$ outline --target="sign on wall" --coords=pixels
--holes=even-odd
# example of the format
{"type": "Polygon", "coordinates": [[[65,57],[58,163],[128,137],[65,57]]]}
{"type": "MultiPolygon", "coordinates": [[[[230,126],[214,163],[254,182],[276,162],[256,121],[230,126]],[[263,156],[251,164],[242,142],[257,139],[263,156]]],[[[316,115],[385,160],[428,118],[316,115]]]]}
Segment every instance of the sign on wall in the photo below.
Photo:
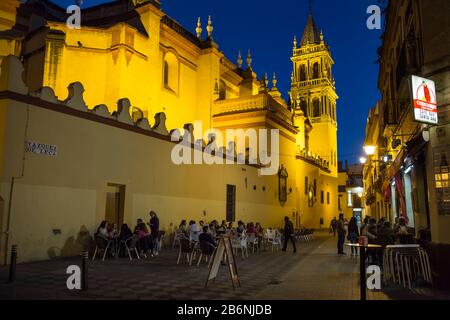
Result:
{"type": "Polygon", "coordinates": [[[414,111],[414,119],[418,122],[433,124],[437,124],[438,122],[437,101],[436,96],[435,83],[434,81],[416,76],[412,76],[412,92],[414,111]]]}
{"type": "Polygon", "coordinates": [[[27,141],[26,144],[26,152],[31,153],[43,155],[52,156],[57,156],[57,146],[39,143],[31,141],[27,141]]]}

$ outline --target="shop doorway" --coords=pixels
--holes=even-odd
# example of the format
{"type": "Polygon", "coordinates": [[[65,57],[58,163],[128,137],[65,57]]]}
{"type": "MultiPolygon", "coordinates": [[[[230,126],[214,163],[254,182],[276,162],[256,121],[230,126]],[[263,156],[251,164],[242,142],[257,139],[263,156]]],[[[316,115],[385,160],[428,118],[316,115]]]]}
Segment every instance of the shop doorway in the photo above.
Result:
{"type": "Polygon", "coordinates": [[[125,193],[125,185],[109,184],[108,185],[106,196],[105,216],[105,220],[109,223],[115,223],[118,229],[119,230],[124,220],[124,215],[125,193]]]}

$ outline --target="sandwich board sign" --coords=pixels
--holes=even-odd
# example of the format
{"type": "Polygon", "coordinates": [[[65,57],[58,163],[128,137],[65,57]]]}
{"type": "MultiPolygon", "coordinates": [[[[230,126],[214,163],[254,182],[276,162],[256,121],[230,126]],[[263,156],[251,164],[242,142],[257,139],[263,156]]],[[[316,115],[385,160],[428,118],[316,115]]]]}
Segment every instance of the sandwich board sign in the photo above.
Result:
{"type": "Polygon", "coordinates": [[[413,75],[411,81],[414,115],[415,121],[424,123],[433,124],[437,124],[438,122],[437,100],[436,95],[435,83],[434,81],[416,76],[413,75]]]}
{"type": "Polygon", "coordinates": [[[226,263],[229,270],[231,282],[232,282],[233,288],[240,287],[240,283],[235,257],[232,249],[232,245],[230,236],[226,235],[221,235],[218,245],[214,253],[209,269],[208,277],[205,286],[206,288],[210,280],[214,282],[217,277],[220,266],[223,258],[225,258],[226,263]]]}

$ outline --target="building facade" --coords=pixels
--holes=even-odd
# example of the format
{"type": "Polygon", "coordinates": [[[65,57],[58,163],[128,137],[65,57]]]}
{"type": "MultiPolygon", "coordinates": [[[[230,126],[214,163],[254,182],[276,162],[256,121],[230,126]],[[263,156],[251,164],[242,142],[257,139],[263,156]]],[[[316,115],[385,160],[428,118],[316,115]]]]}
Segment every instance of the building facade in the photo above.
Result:
{"type": "Polygon", "coordinates": [[[258,222],[267,227],[282,227],[284,215],[291,217],[296,227],[318,228],[321,221],[331,221],[338,211],[337,182],[337,143],[336,96],[331,68],[333,63],[330,53],[311,16],[308,22],[300,46],[293,51],[294,73],[289,103],[285,102],[277,87],[277,78],[257,77],[252,67],[251,53],[239,54],[236,63],[224,56],[213,37],[213,19],[195,21],[195,35],[165,14],[156,0],[139,1],[121,0],[82,10],[80,29],[71,29],[66,25],[67,11],[47,1],[29,1],[5,0],[0,5],[0,129],[0,226],[2,233],[0,252],[4,263],[12,244],[20,246],[20,261],[40,260],[60,256],[77,255],[102,220],[133,226],[137,218],[147,219],[150,209],[159,213],[161,228],[169,234],[181,219],[258,222]],[[264,150],[277,160],[275,175],[260,175],[267,164],[262,162],[250,147],[250,142],[261,142],[261,135],[252,136],[250,129],[273,129],[279,132],[279,148],[264,150]],[[206,159],[208,148],[213,146],[216,151],[207,159],[228,160],[233,164],[175,164],[172,157],[178,141],[172,141],[175,133],[190,142],[185,150],[194,159],[206,159]],[[244,152],[238,153],[239,139],[225,139],[228,129],[243,130],[244,152]],[[305,109],[302,99],[312,96],[305,109]],[[205,134],[207,129],[214,129],[215,135],[205,134]],[[318,99],[320,111],[314,114],[318,99]]]}
{"type": "Polygon", "coordinates": [[[431,252],[435,273],[437,286],[449,287],[450,279],[448,275],[450,238],[448,231],[450,224],[450,199],[449,170],[450,148],[450,25],[448,18],[450,3],[446,1],[403,0],[405,1],[389,1],[385,16],[386,20],[382,46],[379,51],[380,72],[378,86],[382,95],[381,101],[369,112],[365,145],[377,146],[376,153],[370,156],[365,168],[365,184],[368,212],[377,217],[386,217],[392,221],[398,217],[403,216],[419,238],[424,242],[431,252]],[[435,81],[436,93],[432,93],[437,103],[437,123],[433,124],[425,123],[415,120],[413,108],[412,75],[435,81]]]}

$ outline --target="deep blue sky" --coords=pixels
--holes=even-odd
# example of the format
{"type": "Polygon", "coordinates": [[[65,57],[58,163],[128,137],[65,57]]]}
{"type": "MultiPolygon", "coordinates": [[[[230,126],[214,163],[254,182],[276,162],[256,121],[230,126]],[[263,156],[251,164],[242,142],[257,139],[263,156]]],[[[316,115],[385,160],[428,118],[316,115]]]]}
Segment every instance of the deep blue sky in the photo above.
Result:
{"type": "MultiPolygon", "coordinates": [[[[204,34],[208,15],[212,15],[214,27],[213,35],[220,48],[232,61],[236,60],[238,49],[245,55],[250,48],[253,56],[253,67],[259,77],[266,72],[270,75],[275,71],[278,76],[278,86],[286,99],[290,84],[292,44],[294,34],[300,41],[308,16],[308,0],[230,0],[224,1],[202,0],[162,0],[162,8],[170,16],[194,33],[198,15],[202,18],[204,34]]],[[[377,58],[377,49],[380,44],[381,30],[370,31],[366,28],[367,7],[379,1],[373,0],[313,0],[313,12],[318,27],[323,30],[325,41],[330,44],[333,57],[335,61],[334,72],[339,98],[338,105],[339,145],[339,159],[357,162],[362,152],[368,110],[375,105],[379,95],[377,88],[378,66],[375,62],[377,58]]],[[[83,8],[112,0],[84,0],[83,8]]],[[[75,0],[51,0],[61,5],[73,4],[75,0]]]]}

